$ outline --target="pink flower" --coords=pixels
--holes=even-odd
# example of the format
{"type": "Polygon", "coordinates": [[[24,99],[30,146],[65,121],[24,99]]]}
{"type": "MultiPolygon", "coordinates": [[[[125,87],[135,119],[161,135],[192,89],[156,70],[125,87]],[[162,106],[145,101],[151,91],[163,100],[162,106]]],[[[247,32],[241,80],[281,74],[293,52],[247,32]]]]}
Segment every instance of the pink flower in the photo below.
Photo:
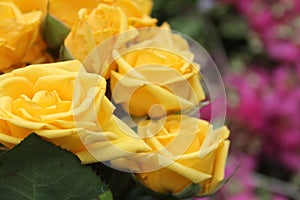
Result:
{"type": "Polygon", "coordinates": [[[222,188],[220,192],[223,199],[247,200],[251,199],[258,199],[256,198],[255,189],[255,181],[253,177],[253,173],[255,169],[256,165],[256,163],[255,158],[249,155],[244,154],[240,153],[231,153],[229,159],[227,172],[228,174],[227,175],[234,173],[226,185],[222,188]],[[236,171],[235,173],[233,172],[236,171]]]}
{"type": "MultiPolygon", "coordinates": [[[[299,121],[300,117],[300,89],[298,86],[300,83],[300,78],[297,74],[295,69],[291,69],[284,65],[280,65],[276,70],[272,72],[260,70],[254,70],[239,74],[231,74],[227,76],[226,80],[229,96],[235,96],[236,101],[235,104],[228,104],[228,114],[227,116],[230,120],[232,125],[239,125],[244,131],[240,134],[246,134],[245,137],[251,138],[252,134],[260,138],[261,148],[260,154],[271,158],[276,154],[277,161],[291,170],[300,170],[300,125],[299,121]]],[[[238,135],[238,132],[232,135],[238,135]]],[[[229,100],[231,103],[233,100],[229,100]]]]}
{"type": "Polygon", "coordinates": [[[228,3],[236,7],[243,17],[244,16],[248,23],[251,31],[255,32],[258,37],[262,42],[268,55],[273,59],[279,61],[294,63],[298,62],[298,59],[300,55],[300,29],[298,25],[298,21],[300,16],[300,5],[299,1],[295,0],[263,1],[265,0],[233,0],[229,1],[223,0],[224,3],[228,3]]]}

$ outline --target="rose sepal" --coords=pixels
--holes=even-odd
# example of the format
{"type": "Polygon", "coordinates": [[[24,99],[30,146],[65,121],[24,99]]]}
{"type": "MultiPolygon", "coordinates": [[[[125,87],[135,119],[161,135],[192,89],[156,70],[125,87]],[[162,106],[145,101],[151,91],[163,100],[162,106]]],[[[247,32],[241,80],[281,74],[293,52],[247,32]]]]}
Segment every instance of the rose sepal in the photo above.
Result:
{"type": "Polygon", "coordinates": [[[61,46],[64,42],[64,40],[70,31],[70,29],[64,24],[56,18],[50,14],[48,13],[47,13],[44,20],[42,24],[42,35],[48,46],[48,48],[54,51],[59,51],[59,50],[61,46]]]}
{"type": "Polygon", "coordinates": [[[61,46],[59,52],[59,58],[61,61],[74,60],[75,58],[71,53],[65,46],[64,44],[62,45],[61,46]]]}

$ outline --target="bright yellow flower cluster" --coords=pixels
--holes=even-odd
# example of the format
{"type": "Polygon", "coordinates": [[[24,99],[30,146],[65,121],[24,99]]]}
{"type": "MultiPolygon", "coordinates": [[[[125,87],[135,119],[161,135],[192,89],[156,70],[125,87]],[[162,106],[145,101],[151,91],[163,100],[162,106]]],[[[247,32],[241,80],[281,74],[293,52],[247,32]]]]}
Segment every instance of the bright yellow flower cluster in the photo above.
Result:
{"type": "MultiPolygon", "coordinates": [[[[150,17],[153,4],[152,0],[43,0],[30,3],[24,0],[0,0],[0,69],[1,73],[0,78],[0,143],[11,149],[33,132],[45,139],[75,154],[84,164],[109,160],[112,166],[136,172],[136,176],[142,184],[159,193],[179,193],[192,184],[202,186],[197,195],[206,195],[212,193],[224,179],[224,171],[229,145],[229,131],[225,126],[215,130],[208,122],[178,113],[195,107],[206,98],[201,83],[200,66],[193,61],[194,57],[185,38],[171,32],[167,23],[157,28],[157,19],[150,17]],[[68,30],[60,45],[60,51],[66,51],[75,60],[59,62],[59,52],[54,52],[44,40],[46,34],[51,34],[60,37],[55,31],[47,29],[45,20],[50,15],[68,30]],[[82,65],[92,52],[107,41],[111,41],[102,51],[107,53],[108,62],[99,59],[89,66],[82,65]],[[113,102],[120,106],[126,114],[135,120],[139,120],[136,133],[127,124],[116,116],[113,102]],[[146,28],[148,34],[143,34],[146,28]]],[[[99,53],[99,57],[106,55],[99,53]]]]}
{"type": "Polygon", "coordinates": [[[45,62],[51,60],[49,55],[44,52],[45,48],[45,45],[42,40],[39,36],[39,27],[42,20],[43,12],[38,8],[44,5],[37,5],[33,4],[31,9],[27,7],[26,9],[24,6],[25,2],[17,1],[19,3],[16,5],[13,1],[0,1],[0,71],[4,72],[9,71],[14,68],[22,67],[27,63],[45,62]],[[18,4],[22,7],[17,7],[18,4]]]}

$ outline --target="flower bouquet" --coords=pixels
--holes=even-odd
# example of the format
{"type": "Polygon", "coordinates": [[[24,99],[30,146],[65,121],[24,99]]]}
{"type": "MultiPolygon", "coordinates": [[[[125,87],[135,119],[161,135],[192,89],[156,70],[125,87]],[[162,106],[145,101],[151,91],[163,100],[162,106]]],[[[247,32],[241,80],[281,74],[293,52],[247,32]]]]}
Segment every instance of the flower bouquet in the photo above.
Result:
{"type": "Polygon", "coordinates": [[[153,4],[151,0],[95,0],[91,1],[49,0],[36,1],[29,4],[27,1],[2,0],[0,4],[0,89],[0,141],[1,145],[0,164],[0,199],[183,199],[195,197],[203,197],[215,193],[227,180],[224,174],[229,145],[229,130],[224,126],[225,102],[224,85],[216,67],[206,52],[196,42],[184,35],[173,31],[166,22],[158,26],[158,20],[150,16],[153,4]],[[212,114],[209,120],[201,119],[199,110],[208,101],[214,102],[216,100],[223,103],[223,109],[216,109],[211,102],[212,114]]]}

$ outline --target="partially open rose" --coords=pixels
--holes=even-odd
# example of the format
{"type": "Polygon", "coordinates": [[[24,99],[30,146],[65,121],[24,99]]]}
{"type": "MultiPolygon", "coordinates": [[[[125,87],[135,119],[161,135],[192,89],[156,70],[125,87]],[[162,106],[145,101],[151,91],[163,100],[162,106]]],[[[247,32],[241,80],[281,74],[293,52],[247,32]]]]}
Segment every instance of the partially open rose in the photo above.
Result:
{"type": "Polygon", "coordinates": [[[229,130],[225,127],[213,130],[211,125],[206,121],[182,115],[170,115],[159,120],[149,120],[143,121],[139,124],[138,133],[152,149],[152,153],[142,153],[139,155],[133,156],[129,159],[118,159],[113,162],[113,166],[123,167],[135,172],[138,180],[144,185],[154,191],[160,193],[176,195],[189,188],[192,184],[198,186],[193,188],[191,195],[203,196],[215,192],[224,179],[225,166],[230,142],[226,139],[229,137],[229,130]]]}
{"type": "Polygon", "coordinates": [[[128,24],[137,27],[144,27],[155,26],[157,22],[157,19],[152,18],[149,16],[152,10],[153,4],[152,0],[91,0],[87,1],[83,0],[75,0],[77,1],[69,0],[49,0],[49,13],[54,17],[65,25],[70,28],[76,23],[77,19],[77,14],[80,9],[85,8],[89,14],[94,8],[96,8],[99,3],[120,8],[125,14],[128,18],[128,24]]]}
{"type": "Polygon", "coordinates": [[[148,47],[146,46],[137,48],[121,55],[116,51],[113,52],[113,56],[118,68],[118,71],[111,71],[111,88],[113,100],[118,104],[122,105],[123,109],[132,115],[137,116],[144,116],[151,115],[150,112],[156,117],[185,110],[197,106],[199,102],[205,98],[205,95],[200,82],[201,78],[199,72],[200,67],[196,64],[175,52],[155,47],[148,47]],[[155,105],[159,105],[161,107],[155,107],[155,105]]]}
{"type": "Polygon", "coordinates": [[[98,45],[105,40],[115,35],[124,31],[128,30],[127,18],[123,11],[118,7],[113,6],[109,6],[105,4],[100,4],[95,8],[89,14],[86,9],[79,10],[79,17],[71,31],[68,35],[64,43],[66,48],[73,57],[80,60],[80,61],[84,61],[91,51],[98,45]]]}

